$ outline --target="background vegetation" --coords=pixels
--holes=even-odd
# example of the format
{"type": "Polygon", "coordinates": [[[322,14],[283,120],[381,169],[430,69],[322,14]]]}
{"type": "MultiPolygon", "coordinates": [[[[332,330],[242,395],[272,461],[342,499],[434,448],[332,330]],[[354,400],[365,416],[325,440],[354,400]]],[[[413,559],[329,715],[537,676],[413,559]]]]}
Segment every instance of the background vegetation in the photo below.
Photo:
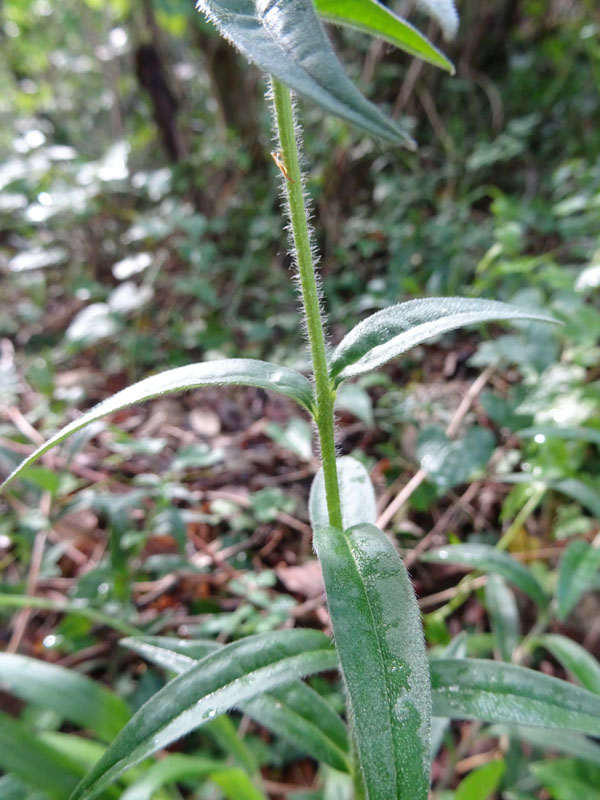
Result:
{"type": "MultiPolygon", "coordinates": [[[[599,574],[600,286],[600,16],[593,0],[463,2],[460,40],[446,49],[458,66],[454,79],[357,33],[331,31],[337,48],[356,83],[394,116],[404,116],[421,148],[414,155],[386,147],[301,102],[322,272],[336,341],[362,313],[420,294],[452,294],[499,299],[546,310],[565,324],[558,330],[533,325],[460,332],[414,351],[403,361],[346,389],[340,404],[340,452],[361,457],[376,483],[382,522],[406,555],[435,653],[451,647],[532,666],[600,692],[599,574]],[[500,542],[554,598],[549,606],[536,602],[515,578],[485,563],[476,546],[500,542]],[[425,552],[451,543],[471,546],[443,563],[425,552]],[[469,566],[481,571],[460,580],[469,566]]],[[[302,368],[306,357],[297,319],[262,80],[203,21],[188,0],[5,0],[0,10],[0,278],[0,463],[3,473],[81,408],[153,371],[204,359],[250,355],[302,368]]],[[[251,633],[295,626],[327,629],[328,621],[307,522],[307,494],[314,471],[310,427],[284,399],[256,390],[212,390],[132,408],[83,433],[34,468],[2,499],[1,540],[3,648],[90,675],[135,709],[165,682],[167,673],[116,644],[124,632],[233,641],[251,633]],[[38,596],[40,608],[15,610],[25,594],[38,596]]],[[[439,731],[433,783],[437,800],[600,797],[600,751],[591,741],[550,737],[528,730],[506,731],[466,721],[439,731]]],[[[231,728],[206,729],[177,747],[206,761],[175,787],[151,789],[147,797],[237,797],[214,763],[262,771],[269,798],[346,798],[342,776],[321,768],[294,744],[237,715],[231,728]]],[[[116,731],[86,717],[65,720],[59,701],[22,695],[12,686],[2,698],[4,735],[24,751],[0,747],[3,797],[64,797],[65,775],[37,780],[29,760],[64,751],[64,774],[80,774],[116,731]],[[67,732],[88,730],[77,750],[67,732]]],[[[335,706],[342,707],[341,688],[333,676],[311,682],[335,706]]]]}

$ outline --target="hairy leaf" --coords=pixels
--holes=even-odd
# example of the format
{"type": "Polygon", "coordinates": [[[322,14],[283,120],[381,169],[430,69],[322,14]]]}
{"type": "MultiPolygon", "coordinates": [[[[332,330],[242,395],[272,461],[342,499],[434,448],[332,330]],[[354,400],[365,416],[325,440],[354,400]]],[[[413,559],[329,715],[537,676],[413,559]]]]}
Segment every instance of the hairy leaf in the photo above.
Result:
{"type": "MultiPolygon", "coordinates": [[[[351,456],[344,456],[336,460],[343,522],[345,527],[349,527],[365,522],[374,523],[376,519],[376,501],[374,489],[368,473],[363,465],[351,456]]],[[[329,519],[326,497],[323,471],[322,467],[315,476],[311,488],[309,502],[309,511],[311,523],[313,527],[328,525],[329,519]]]]}
{"type": "Polygon", "coordinates": [[[233,43],[246,58],[296,92],[309,98],[327,110],[369,133],[391,143],[414,147],[412,139],[368,101],[347,77],[319,21],[311,0],[198,0],[197,7],[213,21],[222,35],[233,43]]]}
{"type": "Polygon", "coordinates": [[[378,367],[413,347],[431,338],[467,325],[499,320],[534,320],[546,322],[556,322],[547,316],[496,301],[455,297],[441,297],[413,300],[383,309],[364,320],[345,336],[333,353],[330,362],[330,375],[336,384],[347,378],[362,374],[378,367]]]}
{"type": "Polygon", "coordinates": [[[336,667],[337,659],[329,640],[319,632],[307,630],[289,630],[261,634],[230,644],[200,660],[188,670],[171,681],[142,706],[73,793],[71,800],[93,797],[127,769],[220,714],[264,692],[303,676],[336,667]]]}
{"type": "Polygon", "coordinates": [[[63,428],[23,461],[1,485],[1,489],[18,476],[23,470],[51,448],[92,422],[123,408],[174,392],[181,392],[211,385],[246,385],[274,391],[292,398],[311,413],[312,403],[312,387],[308,379],[292,369],[253,359],[227,359],[184,366],[151,376],[120,391],[105,400],[63,428]]]}
{"type": "MultiPolygon", "coordinates": [[[[239,709],[260,724],[291,742],[314,758],[342,771],[349,771],[347,734],[344,724],[329,704],[307,685],[300,681],[295,682],[240,704],[239,709]]],[[[172,639],[165,637],[146,637],[121,640],[122,644],[134,650],[153,663],[181,674],[191,668],[196,663],[196,656],[192,657],[186,654],[197,648],[197,642],[172,639]],[[175,652],[170,650],[170,646],[175,647],[175,652]]],[[[222,646],[211,643],[214,649],[222,646]]]]}
{"type": "Polygon", "coordinates": [[[491,722],[523,724],[576,731],[600,737],[600,697],[582,688],[533,670],[514,665],[481,659],[442,660],[432,659],[430,663],[433,692],[434,715],[462,719],[478,719],[491,722]]]}
{"type": "Polygon", "coordinates": [[[436,20],[442,29],[444,36],[448,39],[454,38],[458,30],[459,20],[455,5],[454,0],[417,0],[417,6],[436,20]]]}
{"type": "Polygon", "coordinates": [[[317,12],[326,21],[346,26],[380,38],[406,52],[447,70],[453,75],[454,68],[450,61],[423,35],[411,25],[377,0],[315,0],[314,4],[317,12]]]}
{"type": "Polygon", "coordinates": [[[340,718],[320,695],[304,683],[297,681],[292,685],[280,688],[246,702],[241,706],[241,710],[257,722],[290,742],[317,760],[343,772],[351,772],[348,753],[349,748],[345,727],[340,718]]]}
{"type": "Polygon", "coordinates": [[[384,534],[374,525],[362,524],[343,531],[330,527],[316,527],[315,532],[315,547],[322,563],[329,608],[342,671],[348,691],[349,714],[353,720],[358,752],[368,798],[399,798],[403,800],[426,800],[429,782],[429,744],[431,701],[428,667],[419,612],[410,580],[399,556],[384,534]]]}

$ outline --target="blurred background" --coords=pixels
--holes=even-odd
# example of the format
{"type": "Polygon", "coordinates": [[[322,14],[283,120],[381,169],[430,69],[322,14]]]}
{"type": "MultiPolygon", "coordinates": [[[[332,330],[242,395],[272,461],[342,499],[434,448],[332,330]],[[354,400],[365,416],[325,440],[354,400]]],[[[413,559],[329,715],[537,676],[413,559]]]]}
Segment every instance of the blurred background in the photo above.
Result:
{"type": "MultiPolygon", "coordinates": [[[[386,147],[304,101],[299,102],[316,239],[333,343],[366,314],[397,301],[438,294],[493,298],[544,309],[565,323],[559,330],[533,324],[462,331],[417,349],[382,371],[346,388],[339,401],[340,451],[360,458],[373,475],[383,513],[410,478],[423,469],[422,480],[387,513],[386,525],[406,552],[426,536],[429,547],[457,541],[494,543],[509,530],[512,551],[550,577],[573,537],[591,544],[600,519],[600,305],[600,13],[596,0],[461,0],[461,33],[447,46],[432,23],[412,12],[410,18],[446,51],[458,69],[454,78],[356,32],[329,30],[350,77],[389,115],[405,119],[420,146],[414,154],[386,147]]],[[[3,474],[51,432],[107,395],[152,372],[210,358],[248,356],[303,368],[307,365],[291,272],[263,78],[208,26],[189,0],[1,0],[0,15],[0,462],[3,474]]],[[[312,559],[306,500],[315,468],[310,425],[284,400],[256,390],[209,390],[129,409],[85,431],[33,469],[0,503],[0,565],[5,595],[39,592],[52,603],[65,599],[162,631],[232,638],[286,624],[327,625],[320,580],[312,559]]],[[[4,647],[98,673],[109,672],[114,642],[83,617],[4,609],[4,647]]],[[[460,569],[419,564],[411,566],[431,646],[444,646],[461,630],[469,631],[472,654],[494,652],[483,598],[473,592],[448,609],[460,569]]],[[[256,735],[272,785],[311,786],[315,766],[281,743],[267,745],[256,735]]],[[[474,764],[478,745],[457,725],[454,750],[444,750],[433,772],[440,792],[451,790],[474,764]]],[[[593,593],[556,627],[600,656],[597,595],[593,593]]],[[[122,691],[136,706],[165,680],[161,672],[128,662],[119,673],[122,691]]],[[[540,650],[530,662],[551,674],[565,675],[558,663],[540,650]]],[[[540,778],[518,798],[559,797],[540,778]]],[[[536,621],[531,607],[520,603],[522,631],[536,621]]],[[[584,589],[600,587],[594,569],[584,589]]]]}

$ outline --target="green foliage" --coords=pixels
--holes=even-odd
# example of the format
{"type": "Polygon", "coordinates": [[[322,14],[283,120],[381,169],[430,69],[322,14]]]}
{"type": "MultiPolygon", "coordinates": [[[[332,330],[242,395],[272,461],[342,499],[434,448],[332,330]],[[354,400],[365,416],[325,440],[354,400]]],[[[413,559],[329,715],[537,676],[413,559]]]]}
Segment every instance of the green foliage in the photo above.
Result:
{"type": "MultiPolygon", "coordinates": [[[[448,71],[452,64],[419,32],[376,0],[205,4],[238,49],[312,101],[358,126],[356,135],[306,108],[308,148],[318,165],[311,179],[330,317],[350,331],[315,368],[315,389],[294,349],[297,325],[285,258],[279,257],[281,226],[273,178],[250,168],[258,150],[229,130],[211,138],[216,116],[207,72],[189,68],[195,35],[217,38],[186,3],[151,2],[162,46],[177,52],[175,73],[193,107],[194,146],[179,164],[158,166],[150,109],[124,64],[146,35],[128,0],[63,4],[63,16],[43,12],[52,4],[7,1],[1,23],[9,72],[0,79],[18,134],[3,133],[1,263],[6,296],[0,334],[25,343],[27,383],[2,349],[0,401],[26,409],[26,423],[52,430],[95,389],[85,374],[91,359],[112,392],[162,363],[173,368],[117,392],[55,435],[18,466],[0,532],[5,580],[0,610],[31,608],[64,615],[35,648],[51,659],[101,652],[84,666],[112,684],[106,688],[73,669],[6,653],[0,659],[1,684],[27,705],[18,718],[6,717],[0,797],[62,798],[82,779],[105,797],[173,799],[185,794],[261,799],[260,766],[281,770],[301,753],[321,763],[314,789],[296,795],[317,800],[368,795],[410,798],[427,793],[428,672],[414,593],[395,549],[374,525],[378,510],[369,476],[401,486],[410,470],[427,477],[389,527],[404,549],[432,526],[452,543],[422,556],[428,569],[410,564],[421,594],[446,590],[455,565],[475,570],[425,622],[438,659],[433,660],[432,754],[447,746],[445,787],[457,752],[450,717],[502,724],[470,729],[477,747],[491,736],[509,737],[505,759],[487,764],[438,797],[483,798],[498,790],[520,800],[543,787],[555,797],[593,796],[600,749],[581,732],[597,736],[598,661],[575,640],[555,633],[566,618],[575,626],[587,591],[597,588],[598,442],[597,342],[600,320],[593,293],[598,284],[598,135],[589,122],[600,106],[590,76],[600,63],[585,16],[551,21],[532,3],[505,43],[510,66],[503,73],[491,57],[477,86],[463,76],[443,91],[425,67],[412,98],[400,94],[396,56],[377,64],[378,84],[369,85],[380,54],[352,32],[370,33],[448,71]],[[241,386],[255,386],[257,406],[265,388],[299,404],[317,426],[324,465],[312,483],[309,510],[321,559],[356,753],[349,746],[339,689],[325,679],[310,686],[292,677],[338,666],[336,654],[316,632],[269,633],[305,607],[280,589],[279,553],[264,570],[243,537],[260,537],[289,523],[304,531],[301,491],[253,482],[249,496],[212,498],[197,490],[221,471],[228,484],[254,473],[252,426],[245,417],[238,453],[196,421],[202,441],[177,448],[163,431],[131,435],[134,403],[203,386],[241,386]],[[68,599],[31,596],[26,571],[49,531],[87,510],[110,536],[110,551],[89,571],[70,578],[68,599]],[[150,635],[173,627],[175,596],[157,613],[149,586],[205,585],[224,567],[218,593],[186,600],[194,621],[181,634],[235,640],[222,649],[213,638],[184,640],[150,635]],[[451,426],[452,403],[421,385],[466,387],[468,368],[493,366],[491,386],[470,407],[459,431],[451,426]],[[62,458],[34,468],[32,461],[71,434],[67,462],[92,440],[108,468],[100,487],[86,489],[78,457],[71,477],[62,458]],[[367,55],[359,84],[374,98],[411,117],[395,124],[360,94],[341,67],[314,13],[351,31],[334,33],[334,44],[350,64],[367,55]],[[104,628],[130,636],[123,644],[150,663],[103,662],[104,628]],[[184,746],[194,751],[142,762],[109,785],[109,778],[186,731],[200,729],[184,746]],[[381,149],[374,160],[364,132],[410,146],[410,126],[426,145],[419,157],[381,149]],[[339,452],[367,449],[359,458],[336,457],[331,410],[334,405],[362,423],[340,439],[339,452]],[[537,666],[544,653],[584,690],[507,662],[537,666]],[[219,538],[200,557],[190,555],[188,533],[198,526],[219,538]],[[572,757],[528,765],[518,743],[572,757]],[[235,710],[271,732],[269,744],[237,723],[235,710]],[[64,321],[52,319],[60,284],[73,302],[64,321]],[[483,345],[457,327],[491,322],[483,345]],[[406,296],[464,291],[471,297],[396,301],[406,296]],[[82,427],[114,411],[119,430],[82,427]],[[475,499],[456,499],[473,476],[481,483],[475,499]],[[142,709],[103,756],[104,745],[127,723],[129,707],[142,709]],[[396,664],[408,661],[419,680],[403,683],[396,664]],[[517,320],[516,330],[503,334],[494,322],[517,320]],[[328,525],[337,506],[345,533],[328,525]],[[84,730],[86,738],[58,730],[64,723],[84,730]],[[400,365],[369,373],[410,350],[400,365]],[[238,459],[243,467],[229,479],[226,466],[238,459]],[[92,69],[91,52],[101,53],[102,69],[92,69]],[[61,113],[68,103],[83,111],[80,116],[61,113]],[[138,616],[140,590],[150,608],[138,616]],[[152,554],[161,539],[174,549],[152,554]],[[274,652],[292,641],[293,656],[274,652]],[[85,39],[98,28],[107,41],[85,39]],[[19,491],[33,510],[23,515],[19,491]],[[561,329],[534,322],[561,320],[561,329]],[[179,676],[166,684],[162,669],[179,676]]],[[[325,349],[305,220],[291,106],[282,127],[281,164],[310,292],[306,319],[325,349]]],[[[286,406],[276,406],[259,432],[278,447],[274,484],[297,467],[303,477],[313,472],[312,429],[304,418],[283,422],[286,406]]],[[[41,582],[62,577],[69,566],[68,543],[51,540],[38,562],[41,582]]],[[[14,451],[12,422],[0,422],[0,460],[9,472],[24,454],[27,425],[21,425],[14,451]]],[[[457,22],[452,2],[419,4],[451,35],[457,22]]],[[[476,33],[464,61],[480,54],[476,33]]]]}
{"type": "Polygon", "coordinates": [[[404,565],[383,532],[371,524],[363,523],[344,531],[316,526],[314,530],[315,547],[322,564],[334,634],[348,692],[348,702],[368,798],[401,797],[425,798],[428,792],[429,778],[429,731],[431,712],[431,700],[426,655],[416,599],[404,565]]]}

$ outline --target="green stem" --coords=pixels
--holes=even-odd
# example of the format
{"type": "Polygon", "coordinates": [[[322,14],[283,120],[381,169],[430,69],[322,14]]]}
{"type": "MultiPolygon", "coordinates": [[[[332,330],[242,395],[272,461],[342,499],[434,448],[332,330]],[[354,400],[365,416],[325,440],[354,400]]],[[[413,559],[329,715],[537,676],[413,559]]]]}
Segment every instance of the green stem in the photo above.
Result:
{"type": "Polygon", "coordinates": [[[299,162],[294,113],[290,90],[272,77],[272,87],[276,126],[280,142],[280,155],[285,171],[285,183],[289,206],[289,211],[309,343],[313,367],[316,401],[315,416],[320,444],[330,525],[343,528],[336,464],[334,414],[334,394],[329,380],[323,321],[321,315],[319,294],[312,255],[310,236],[304,199],[302,177],[299,162]]]}

